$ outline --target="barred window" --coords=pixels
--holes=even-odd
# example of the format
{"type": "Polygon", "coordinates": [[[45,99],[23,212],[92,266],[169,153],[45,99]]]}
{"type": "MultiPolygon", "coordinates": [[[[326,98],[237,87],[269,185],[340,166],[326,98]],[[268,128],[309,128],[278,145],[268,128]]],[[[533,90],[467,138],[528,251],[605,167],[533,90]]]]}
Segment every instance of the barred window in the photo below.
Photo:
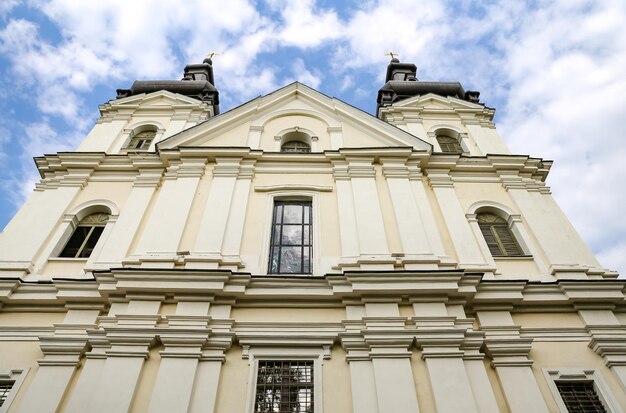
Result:
{"type": "Polygon", "coordinates": [[[312,207],[310,201],[276,201],[274,207],[270,253],[269,274],[308,274],[312,272],[311,266],[312,244],[312,207]]]}
{"type": "Polygon", "coordinates": [[[607,411],[596,391],[593,381],[556,381],[555,383],[562,399],[569,413],[606,413],[607,411]]]}
{"type": "Polygon", "coordinates": [[[156,130],[147,130],[139,132],[133,134],[127,148],[129,149],[148,150],[152,142],[156,135],[156,130]]]}
{"type": "Polygon", "coordinates": [[[478,213],[477,220],[482,233],[491,253],[493,257],[510,256],[523,256],[524,254],[522,250],[509,227],[508,223],[502,218],[494,214],[488,213],[478,213]]]}
{"type": "Polygon", "coordinates": [[[442,152],[447,153],[463,153],[463,150],[458,139],[445,135],[441,135],[436,137],[442,152]]]}
{"type": "Polygon", "coordinates": [[[86,258],[90,256],[98,241],[109,219],[109,215],[104,213],[96,213],[87,216],[80,221],[69,240],[59,255],[60,257],[75,258],[86,258]]]}
{"type": "Polygon", "coordinates": [[[8,397],[15,383],[15,381],[0,381],[0,407],[4,404],[8,397]]]}
{"type": "Polygon", "coordinates": [[[314,413],[314,372],[313,361],[266,361],[260,360],[258,364],[254,413],[274,412],[281,413],[314,413]]]}

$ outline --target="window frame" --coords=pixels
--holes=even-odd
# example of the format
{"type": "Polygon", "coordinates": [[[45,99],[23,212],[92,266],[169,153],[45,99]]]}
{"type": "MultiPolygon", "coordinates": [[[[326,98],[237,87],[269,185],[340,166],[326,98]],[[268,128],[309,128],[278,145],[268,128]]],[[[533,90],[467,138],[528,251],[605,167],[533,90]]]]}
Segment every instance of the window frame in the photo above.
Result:
{"type": "Polygon", "coordinates": [[[268,274],[279,275],[291,275],[295,274],[308,275],[313,274],[312,259],[314,246],[313,241],[314,232],[313,225],[313,206],[311,200],[285,200],[275,199],[273,203],[273,208],[271,228],[271,235],[268,259],[268,274]],[[281,253],[283,248],[292,248],[299,247],[301,252],[300,265],[301,272],[281,272],[281,253]],[[282,241],[285,227],[298,226],[302,229],[301,238],[301,244],[284,244],[282,241]],[[303,207],[301,222],[295,223],[284,223],[284,206],[297,205],[303,207]],[[277,272],[272,271],[272,262],[275,249],[278,249],[278,257],[277,272]],[[304,272],[305,266],[305,262],[304,253],[306,248],[308,248],[308,272],[304,272]],[[277,243],[275,239],[276,231],[276,227],[280,227],[280,232],[279,237],[282,239],[277,243]],[[281,215],[280,222],[276,219],[279,205],[283,207],[280,211],[281,215]],[[304,241],[305,228],[308,228],[308,244],[304,241]],[[308,225],[306,222],[305,207],[309,207],[308,225]]]}
{"type": "Polygon", "coordinates": [[[454,137],[447,134],[442,133],[440,134],[436,134],[436,139],[441,153],[452,154],[461,154],[465,153],[463,148],[459,139],[454,137]],[[445,150],[440,140],[445,138],[454,141],[452,142],[444,142],[443,145],[453,145],[458,146],[458,150],[453,151],[445,150]]]}
{"type": "Polygon", "coordinates": [[[491,255],[495,258],[505,258],[524,257],[526,254],[520,243],[514,233],[509,222],[498,214],[491,211],[478,211],[476,214],[476,220],[484,240],[491,255]],[[510,242],[517,248],[517,254],[509,254],[506,247],[505,242],[502,238],[502,234],[497,231],[496,228],[504,228],[510,238],[510,242]],[[493,238],[500,254],[494,254],[486,237],[485,236],[486,229],[493,238]],[[493,223],[483,223],[481,226],[480,217],[482,215],[491,215],[502,221],[493,223]]]}
{"type": "Polygon", "coordinates": [[[248,384],[245,413],[255,413],[255,407],[257,386],[258,370],[259,361],[313,361],[313,375],[314,413],[323,413],[323,369],[324,359],[329,359],[330,355],[329,350],[319,347],[285,348],[265,347],[249,347],[243,356],[248,358],[249,366],[248,384]]]}
{"type": "Polygon", "coordinates": [[[129,139],[125,147],[125,149],[132,151],[148,151],[152,145],[155,139],[158,132],[157,129],[145,129],[137,131],[132,131],[129,137],[129,139]],[[139,138],[138,135],[148,132],[153,135],[149,138],[139,138]],[[143,142],[140,146],[131,146],[134,140],[143,142]]]}
{"type": "Polygon", "coordinates": [[[596,369],[549,368],[544,368],[542,370],[554,399],[558,408],[560,413],[569,413],[558,388],[555,382],[592,382],[600,400],[609,413],[624,413],[620,407],[602,376],[596,369]]]}
{"type": "Polygon", "coordinates": [[[322,249],[321,226],[321,220],[319,202],[319,192],[311,190],[284,190],[278,189],[273,191],[267,191],[267,199],[266,216],[262,241],[261,251],[258,264],[259,273],[271,276],[301,276],[310,277],[321,273],[320,257],[319,253],[322,249]],[[276,200],[281,201],[310,201],[312,208],[312,226],[311,230],[313,235],[312,240],[311,267],[311,273],[307,274],[293,273],[295,274],[272,274],[269,272],[270,266],[270,262],[269,258],[271,242],[274,206],[276,200]]]}
{"type": "Polygon", "coordinates": [[[9,409],[21,387],[30,368],[20,368],[16,369],[0,368],[0,382],[12,381],[13,383],[11,389],[8,393],[8,395],[4,402],[0,408],[0,413],[6,413],[9,409]]]}
{"type": "Polygon", "coordinates": [[[76,259],[89,260],[96,250],[100,241],[103,238],[104,232],[111,218],[111,214],[104,212],[92,212],[94,213],[87,214],[74,225],[72,225],[72,230],[69,236],[65,241],[57,254],[56,258],[69,259],[76,259]],[[81,227],[86,227],[90,228],[88,231],[76,253],[73,257],[69,256],[62,256],[63,253],[74,236],[81,227]],[[96,214],[104,214],[108,216],[107,221],[102,225],[98,224],[88,225],[82,224],[85,219],[96,214]],[[95,228],[102,228],[102,230],[98,236],[96,241],[88,256],[79,256],[87,245],[94,232],[95,228]]]}

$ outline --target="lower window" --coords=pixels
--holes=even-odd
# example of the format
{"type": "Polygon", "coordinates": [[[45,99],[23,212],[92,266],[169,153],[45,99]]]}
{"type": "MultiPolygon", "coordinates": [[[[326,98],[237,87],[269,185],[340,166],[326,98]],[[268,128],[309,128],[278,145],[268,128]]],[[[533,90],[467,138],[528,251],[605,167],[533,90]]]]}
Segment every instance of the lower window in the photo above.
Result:
{"type": "Polygon", "coordinates": [[[593,369],[587,369],[567,368],[563,369],[549,368],[543,370],[545,376],[549,387],[554,397],[559,413],[566,413],[578,412],[583,413],[590,412],[599,413],[616,413],[622,411],[613,396],[609,387],[603,379],[600,373],[593,369]]]}
{"type": "Polygon", "coordinates": [[[27,368],[23,369],[9,369],[0,367],[0,413],[7,413],[19,389],[23,382],[28,370],[27,368]]]}
{"type": "Polygon", "coordinates": [[[9,394],[11,391],[15,383],[15,381],[0,381],[0,407],[3,407],[2,406],[8,398],[9,394]]]}
{"type": "Polygon", "coordinates": [[[314,361],[260,360],[258,364],[254,412],[259,413],[271,412],[286,413],[314,413],[314,361]]]}
{"type": "Polygon", "coordinates": [[[596,391],[593,381],[579,381],[556,381],[555,383],[562,399],[566,407],[569,412],[591,412],[606,413],[607,411],[600,399],[596,391]]]}

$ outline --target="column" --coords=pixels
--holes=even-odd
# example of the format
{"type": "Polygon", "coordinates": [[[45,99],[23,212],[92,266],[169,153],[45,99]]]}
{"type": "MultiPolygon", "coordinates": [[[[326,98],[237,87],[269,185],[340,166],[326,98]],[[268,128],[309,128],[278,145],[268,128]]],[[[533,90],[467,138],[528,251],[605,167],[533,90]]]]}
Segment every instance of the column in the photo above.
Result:
{"type": "Polygon", "coordinates": [[[410,352],[406,351],[396,351],[399,349],[379,348],[373,348],[372,363],[374,371],[376,386],[376,392],[380,413],[395,413],[399,412],[412,413],[419,413],[416,390],[411,368],[410,359],[410,352]]]}
{"type": "Polygon", "coordinates": [[[110,316],[101,320],[101,326],[103,337],[111,346],[103,352],[106,358],[101,370],[99,382],[96,388],[92,390],[92,396],[88,402],[86,411],[98,413],[106,413],[127,412],[131,405],[144,362],[149,357],[149,348],[153,343],[156,334],[154,330],[159,319],[159,310],[161,301],[131,299],[127,306],[124,314],[112,314],[116,310],[112,307],[110,316]],[[132,333],[128,332],[132,329],[132,333]]]}
{"type": "Polygon", "coordinates": [[[485,345],[487,353],[492,359],[492,365],[496,370],[508,407],[512,413],[523,413],[527,412],[548,413],[548,409],[531,368],[533,361],[528,357],[532,344],[532,338],[521,338],[519,334],[520,327],[514,325],[511,315],[508,311],[479,311],[477,314],[480,321],[481,330],[485,332],[485,345]]]}
{"type": "MultiPolygon", "coordinates": [[[[437,269],[437,265],[432,262],[433,255],[429,245],[424,227],[409,180],[409,171],[406,165],[406,159],[396,158],[380,158],[383,165],[383,174],[386,179],[393,206],[399,233],[405,255],[405,259],[418,255],[424,256],[429,255],[431,260],[430,268],[437,269]]],[[[420,257],[424,259],[429,257],[420,257]]]]}
{"type": "MultiPolygon", "coordinates": [[[[626,326],[622,325],[615,315],[612,310],[594,308],[591,304],[588,309],[583,305],[579,305],[579,315],[581,319],[585,324],[592,338],[589,346],[599,355],[603,358],[605,363],[617,378],[623,389],[626,391],[626,326]]],[[[577,286],[572,286],[573,290],[577,286]]]]}
{"type": "Polygon", "coordinates": [[[355,209],[351,183],[348,171],[348,166],[347,162],[333,162],[333,173],[335,181],[338,210],[339,226],[341,242],[341,255],[343,261],[355,260],[360,256],[357,225],[354,211],[355,209]]]}
{"type": "Polygon", "coordinates": [[[351,180],[359,242],[360,254],[372,258],[384,258],[389,256],[388,246],[385,231],[381,208],[378,195],[375,170],[373,166],[373,157],[348,157],[348,170],[351,180]]]}
{"type": "Polygon", "coordinates": [[[263,126],[258,125],[251,125],[249,129],[249,131],[247,141],[247,146],[251,148],[252,149],[260,149],[260,143],[261,135],[263,130],[263,126]]]}
{"type": "MultiPolygon", "coordinates": [[[[241,205],[232,203],[234,198],[243,205],[247,205],[247,197],[249,193],[250,183],[253,176],[253,163],[247,162],[242,166],[242,158],[216,158],[216,164],[213,170],[213,174],[209,193],[200,225],[195,247],[186,263],[186,268],[204,268],[208,265],[217,269],[222,259],[222,250],[228,230],[228,245],[231,252],[235,251],[237,256],[240,247],[246,208],[232,208],[232,205],[241,205]],[[229,219],[234,226],[232,229],[228,227],[229,219]],[[239,182],[238,177],[241,173],[243,181],[239,182]]],[[[235,259],[235,267],[240,260],[238,255],[235,259]]]]}
{"type": "Polygon", "coordinates": [[[102,118],[98,119],[95,126],[80,144],[77,150],[79,152],[108,152],[113,146],[124,127],[127,123],[129,118],[128,116],[119,116],[117,118],[104,120],[102,118]]]}
{"type": "Polygon", "coordinates": [[[461,348],[465,341],[466,334],[472,325],[467,323],[456,326],[456,317],[448,315],[444,297],[440,297],[440,301],[435,301],[436,297],[432,297],[428,302],[421,302],[418,297],[413,304],[415,316],[411,319],[415,322],[416,330],[415,334],[416,344],[422,348],[422,357],[425,361],[436,406],[438,412],[478,412],[473,392],[463,359],[465,353],[461,348]]]}
{"type": "Polygon", "coordinates": [[[343,147],[343,139],[342,130],[341,126],[332,126],[327,128],[328,134],[329,132],[330,141],[330,145],[332,150],[337,150],[343,147]]]}
{"type": "Polygon", "coordinates": [[[501,173],[500,176],[506,189],[518,207],[524,219],[532,230],[536,239],[546,256],[549,266],[555,275],[570,278],[575,275],[569,269],[582,266],[583,270],[590,267],[600,268],[600,265],[554,200],[547,187],[528,188],[526,182],[516,175],[501,173]]]}
{"type": "Polygon", "coordinates": [[[463,268],[483,268],[487,265],[483,256],[469,224],[466,218],[465,213],[458,199],[448,170],[434,170],[428,172],[429,181],[434,192],[457,255],[459,265],[463,268]]]}
{"type": "Polygon", "coordinates": [[[167,331],[163,331],[160,335],[161,341],[165,348],[160,354],[161,360],[149,408],[150,413],[188,412],[199,360],[202,355],[202,348],[209,336],[208,324],[210,319],[208,313],[210,305],[208,301],[204,302],[180,301],[177,305],[176,314],[167,316],[167,331]]]}
{"type": "Polygon", "coordinates": [[[235,186],[232,203],[230,204],[238,206],[230,209],[222,246],[222,254],[224,260],[237,263],[241,263],[240,252],[243,235],[251,184],[254,174],[254,160],[243,160],[240,165],[240,169],[235,186]]]}
{"type": "Polygon", "coordinates": [[[426,234],[431,251],[436,255],[440,257],[446,257],[446,253],[444,248],[439,229],[426,190],[424,179],[419,166],[419,160],[407,161],[407,166],[409,170],[409,178],[412,191],[421,220],[422,225],[426,234]]]}
{"type": "Polygon", "coordinates": [[[369,355],[372,361],[376,388],[376,394],[380,413],[419,413],[417,394],[410,361],[411,353],[409,349],[414,339],[412,332],[407,330],[405,324],[407,318],[399,316],[398,304],[391,302],[367,302],[365,306],[366,315],[363,319],[365,323],[365,327],[362,331],[365,342],[369,348],[369,355]],[[391,344],[389,337],[394,337],[391,344]]]}
{"type": "Polygon", "coordinates": [[[96,260],[95,265],[108,268],[120,264],[129,253],[130,247],[136,235],[146,213],[148,207],[157,189],[161,179],[162,171],[159,169],[140,169],[139,174],[135,179],[132,190],[118,218],[114,227],[96,260]]]}
{"type": "Polygon", "coordinates": [[[39,412],[37,413],[56,412],[60,405],[87,345],[87,338],[86,329],[91,329],[95,327],[94,323],[98,314],[98,310],[78,310],[70,309],[66,315],[62,324],[55,325],[55,333],[51,336],[44,336],[39,338],[41,349],[44,355],[43,359],[38,361],[39,367],[33,380],[27,391],[27,393],[17,411],[21,413],[39,412]]]}
{"type": "Polygon", "coordinates": [[[164,266],[163,261],[170,261],[172,267],[177,251],[196,192],[199,181],[204,172],[206,159],[202,158],[182,158],[180,162],[169,167],[165,175],[165,179],[158,193],[158,197],[149,217],[142,235],[137,246],[137,254],[142,261],[155,260],[160,267],[164,266]]]}
{"type": "Polygon", "coordinates": [[[45,183],[36,190],[4,229],[0,238],[0,270],[15,270],[15,276],[23,276],[31,271],[36,256],[46,244],[47,239],[61,221],[62,217],[81,189],[83,185],[52,187],[50,183],[45,183]]]}

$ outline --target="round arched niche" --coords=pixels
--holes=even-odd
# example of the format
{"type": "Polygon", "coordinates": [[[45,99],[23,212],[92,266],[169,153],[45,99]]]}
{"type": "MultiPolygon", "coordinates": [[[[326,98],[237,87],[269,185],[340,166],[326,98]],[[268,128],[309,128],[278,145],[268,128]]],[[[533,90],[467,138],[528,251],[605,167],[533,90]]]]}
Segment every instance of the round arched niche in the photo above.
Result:
{"type": "Polygon", "coordinates": [[[284,144],[291,143],[291,146],[297,146],[299,142],[310,147],[310,152],[319,152],[330,148],[330,141],[327,123],[316,117],[305,114],[292,114],[273,118],[267,121],[263,127],[260,144],[260,148],[265,151],[280,152],[284,144]]]}

